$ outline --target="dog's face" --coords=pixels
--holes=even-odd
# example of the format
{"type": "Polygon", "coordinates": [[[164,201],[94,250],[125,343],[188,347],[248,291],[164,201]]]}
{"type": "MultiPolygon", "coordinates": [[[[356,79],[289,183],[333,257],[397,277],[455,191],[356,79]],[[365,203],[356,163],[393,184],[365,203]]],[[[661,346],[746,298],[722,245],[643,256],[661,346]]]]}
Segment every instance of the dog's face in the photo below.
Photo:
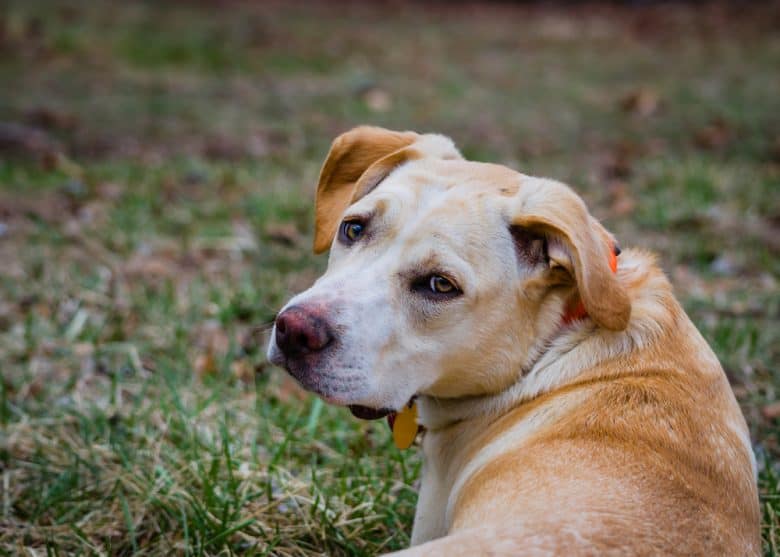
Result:
{"type": "Polygon", "coordinates": [[[324,167],[318,188],[315,251],[332,248],[327,272],[308,290],[291,299],[277,318],[268,353],[271,361],[286,368],[302,385],[332,403],[351,406],[355,414],[371,418],[400,408],[417,394],[452,397],[498,392],[514,382],[559,324],[565,305],[578,295],[597,324],[610,328],[624,328],[631,307],[607,267],[612,237],[588,214],[581,200],[568,188],[555,182],[526,177],[502,166],[464,161],[449,140],[440,136],[392,132],[375,128],[358,128],[336,139],[324,167]],[[599,291],[612,286],[609,300],[599,291]]]}

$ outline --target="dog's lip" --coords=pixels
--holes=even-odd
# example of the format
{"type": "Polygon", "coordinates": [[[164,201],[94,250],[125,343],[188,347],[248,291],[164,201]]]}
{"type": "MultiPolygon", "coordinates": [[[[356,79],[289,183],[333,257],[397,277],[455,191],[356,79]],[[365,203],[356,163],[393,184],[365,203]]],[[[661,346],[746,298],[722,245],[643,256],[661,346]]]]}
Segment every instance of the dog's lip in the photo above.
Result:
{"type": "Polygon", "coordinates": [[[390,414],[396,412],[392,409],[386,408],[376,409],[360,405],[349,405],[348,408],[355,417],[365,420],[373,420],[380,419],[390,414]]]}

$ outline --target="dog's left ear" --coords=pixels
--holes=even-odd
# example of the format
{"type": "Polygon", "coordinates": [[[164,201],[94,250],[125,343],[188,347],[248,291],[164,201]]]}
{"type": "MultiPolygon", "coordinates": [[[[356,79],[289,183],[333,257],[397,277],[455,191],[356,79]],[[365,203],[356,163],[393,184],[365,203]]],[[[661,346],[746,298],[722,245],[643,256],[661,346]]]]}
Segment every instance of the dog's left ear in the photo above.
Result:
{"type": "Polygon", "coordinates": [[[589,316],[599,325],[609,330],[622,331],[627,327],[631,312],[631,302],[610,264],[614,259],[617,249],[614,239],[598,221],[590,215],[582,199],[567,186],[554,181],[535,179],[522,185],[511,209],[511,225],[541,234],[547,239],[548,255],[551,266],[559,266],[565,269],[574,279],[582,302],[589,316]]]}
{"type": "Polygon", "coordinates": [[[338,136],[333,142],[321,171],[316,194],[314,252],[321,253],[329,248],[337,231],[340,220],[347,207],[368,193],[395,168],[410,159],[426,157],[449,159],[462,158],[450,139],[440,135],[430,134],[421,135],[414,132],[399,132],[371,126],[360,126],[338,136]]]}
{"type": "Polygon", "coordinates": [[[320,253],[328,249],[336,233],[341,215],[350,204],[357,189],[357,182],[370,166],[379,160],[413,143],[420,136],[413,132],[398,132],[375,127],[361,126],[340,135],[334,140],[321,171],[316,194],[314,253],[320,253]]]}

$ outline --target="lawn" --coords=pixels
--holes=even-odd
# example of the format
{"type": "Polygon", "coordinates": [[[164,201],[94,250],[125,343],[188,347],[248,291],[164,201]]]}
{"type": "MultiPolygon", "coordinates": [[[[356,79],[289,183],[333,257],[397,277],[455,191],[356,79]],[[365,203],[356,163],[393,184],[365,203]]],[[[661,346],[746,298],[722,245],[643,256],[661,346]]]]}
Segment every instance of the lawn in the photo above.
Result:
{"type": "Polygon", "coordinates": [[[417,450],[397,451],[383,422],[362,422],[305,394],[263,359],[269,325],[285,298],[314,281],[327,259],[311,253],[313,191],[320,165],[335,134],[361,123],[449,134],[469,158],[505,163],[526,173],[555,177],[573,185],[623,244],[656,250],[689,314],[718,354],[749,422],[759,467],[765,555],[780,555],[780,30],[777,5],[646,6],[632,9],[606,4],[568,8],[499,4],[152,2],[70,2],[7,0],[0,19],[0,552],[13,555],[150,554],[370,555],[408,545],[420,466],[417,450]]]}

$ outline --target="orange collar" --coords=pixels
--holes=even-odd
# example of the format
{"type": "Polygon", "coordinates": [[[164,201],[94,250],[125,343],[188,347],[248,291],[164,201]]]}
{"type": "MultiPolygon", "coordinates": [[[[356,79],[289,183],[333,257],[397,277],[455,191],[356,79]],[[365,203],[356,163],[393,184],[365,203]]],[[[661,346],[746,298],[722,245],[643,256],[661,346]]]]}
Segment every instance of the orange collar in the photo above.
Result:
{"type": "MultiPolygon", "coordinates": [[[[563,325],[568,325],[576,321],[583,319],[588,315],[585,307],[580,298],[575,298],[568,306],[563,316],[562,321],[563,325]]],[[[613,248],[610,252],[609,266],[613,273],[617,273],[617,267],[618,263],[617,258],[621,251],[617,244],[613,244],[613,248]]]]}

